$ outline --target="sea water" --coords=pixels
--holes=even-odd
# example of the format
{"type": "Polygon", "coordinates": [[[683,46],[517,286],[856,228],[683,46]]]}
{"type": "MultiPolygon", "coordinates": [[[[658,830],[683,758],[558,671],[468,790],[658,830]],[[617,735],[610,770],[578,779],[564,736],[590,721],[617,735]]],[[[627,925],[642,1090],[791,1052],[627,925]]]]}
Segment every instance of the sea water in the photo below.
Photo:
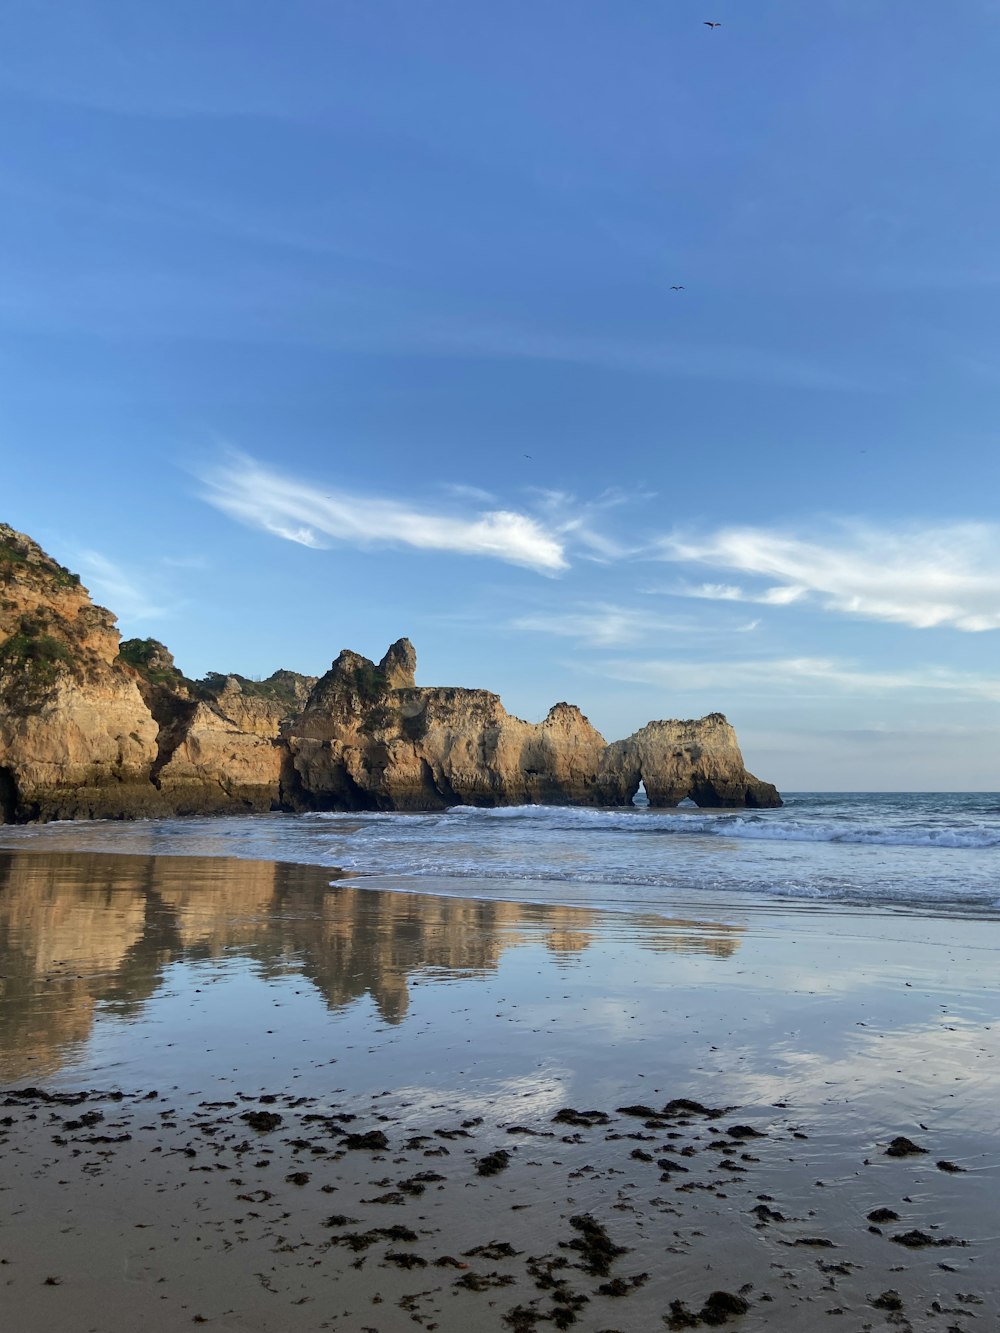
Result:
{"type": "Polygon", "coordinates": [[[462,806],[430,813],[277,813],[243,817],[166,819],[131,823],[85,822],[0,828],[0,847],[57,851],[103,851],[144,854],[218,856],[301,863],[339,869],[371,887],[632,911],[719,911],[721,904],[779,908],[790,901],[924,913],[1000,916],[1000,793],[800,793],[786,796],[783,808],[765,811],[614,809],[526,806],[483,809],[462,806]]]}

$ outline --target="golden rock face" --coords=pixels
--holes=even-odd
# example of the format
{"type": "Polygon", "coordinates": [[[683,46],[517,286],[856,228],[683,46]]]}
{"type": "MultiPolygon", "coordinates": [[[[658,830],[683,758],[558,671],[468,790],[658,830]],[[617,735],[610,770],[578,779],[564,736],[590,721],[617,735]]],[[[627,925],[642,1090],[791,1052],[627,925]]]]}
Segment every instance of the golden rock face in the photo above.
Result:
{"type": "Polygon", "coordinates": [[[112,613],[94,605],[80,581],[22,534],[0,524],[0,822],[82,817],[130,818],[155,815],[323,809],[427,810],[459,804],[488,806],[528,804],[628,805],[642,780],[652,804],[670,806],[687,797],[706,806],[780,805],[776,789],[747,773],[733,730],[719,713],[696,721],[652,722],[626,740],[609,745],[577,707],[558,702],[537,725],[512,716],[489,690],[416,686],[416,652],[408,639],[398,639],[378,664],[346,649],[321,679],[279,671],[264,682],[213,674],[198,682],[183,677],[165,646],[153,640],[130,640],[122,646],[112,613]]]}
{"type": "Polygon", "coordinates": [[[111,613],[93,605],[84,586],[27,538],[0,524],[0,814],[5,819],[101,814],[129,804],[138,814],[155,810],[155,790],[150,793],[149,772],[157,752],[157,726],[139,692],[134,672],[117,664],[119,636],[111,613]],[[109,811],[100,792],[105,785],[117,789],[109,811]]]}

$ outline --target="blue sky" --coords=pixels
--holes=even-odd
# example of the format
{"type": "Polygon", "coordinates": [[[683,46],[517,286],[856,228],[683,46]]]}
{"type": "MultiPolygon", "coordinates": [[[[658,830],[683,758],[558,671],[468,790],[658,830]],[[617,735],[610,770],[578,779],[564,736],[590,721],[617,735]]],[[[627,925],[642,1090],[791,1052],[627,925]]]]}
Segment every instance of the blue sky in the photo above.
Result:
{"type": "Polygon", "coordinates": [[[0,516],[36,537],[118,613],[123,633],[163,638],[185,670],[322,671],[344,645],[377,658],[402,633],[418,646],[418,681],[493,687],[518,715],[538,719],[557,698],[577,702],[610,739],[657,717],[728,713],[752,769],[784,788],[1000,788],[1000,462],[1000,177],[997,170],[1000,2],[967,0],[959,12],[928,0],[824,0],[823,4],[617,0],[344,0],[9,3],[0,12],[0,516]]]}

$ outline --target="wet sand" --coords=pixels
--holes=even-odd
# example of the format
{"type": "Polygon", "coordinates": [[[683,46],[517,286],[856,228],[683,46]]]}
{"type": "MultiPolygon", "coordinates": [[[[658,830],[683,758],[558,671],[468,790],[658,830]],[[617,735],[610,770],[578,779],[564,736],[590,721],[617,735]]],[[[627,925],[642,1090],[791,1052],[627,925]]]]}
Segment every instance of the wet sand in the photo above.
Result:
{"type": "Polygon", "coordinates": [[[5,1330],[120,1333],[188,1327],[268,1330],[634,1330],[720,1326],[749,1329],[992,1328],[1000,1318],[997,922],[822,910],[687,912],[674,918],[373,890],[311,868],[210,859],[0,852],[0,1309],[5,1330]]]}

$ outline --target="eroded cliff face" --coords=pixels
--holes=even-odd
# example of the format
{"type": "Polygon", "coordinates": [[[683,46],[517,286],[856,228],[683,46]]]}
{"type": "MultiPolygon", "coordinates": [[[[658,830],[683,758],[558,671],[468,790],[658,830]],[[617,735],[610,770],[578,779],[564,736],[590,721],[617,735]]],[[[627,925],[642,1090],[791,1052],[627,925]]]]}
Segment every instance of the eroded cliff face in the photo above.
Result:
{"type": "Polygon", "coordinates": [[[746,771],[734,731],[721,713],[695,721],[654,721],[628,739],[609,745],[576,706],[557,703],[541,723],[531,724],[508,714],[495,694],[482,690],[418,687],[413,683],[414,651],[406,639],[394,644],[380,664],[344,650],[315,688],[303,713],[284,728],[290,757],[282,779],[282,803],[294,809],[344,809],[421,810],[460,804],[484,806],[527,804],[629,805],[643,781],[651,806],[671,807],[688,797],[703,807],[780,806],[777,789],[746,771]],[[401,660],[409,664],[406,673],[394,670],[401,660]]]}
{"type": "Polygon", "coordinates": [[[508,714],[497,695],[485,690],[417,687],[413,682],[414,650],[407,639],[394,644],[379,665],[345,650],[315,688],[303,713],[285,728],[290,760],[282,783],[282,800],[293,808],[419,810],[462,804],[484,806],[533,803],[590,804],[596,802],[595,777],[605,741],[578,709],[565,703],[556,704],[540,724],[530,724],[508,714]],[[401,659],[411,664],[406,672],[393,670],[401,659]]]}
{"type": "Polygon", "coordinates": [[[734,730],[722,714],[716,713],[697,720],[652,721],[628,738],[609,745],[601,760],[598,782],[604,804],[626,804],[633,799],[641,781],[652,807],[675,807],[686,797],[703,807],[772,808],[782,804],[775,786],[758,779],[746,770],[734,730]]]}
{"type": "Polygon", "coordinates": [[[120,641],[112,613],[93,605],[78,579],[20,533],[0,524],[0,822],[38,819],[321,809],[426,810],[461,804],[484,806],[528,804],[619,805],[630,803],[641,780],[653,806],[673,806],[688,796],[702,806],[779,806],[778,792],[746,771],[734,732],[720,713],[695,721],[657,721],[610,747],[577,707],[560,702],[536,725],[507,714],[497,694],[478,689],[416,686],[416,651],[407,638],[396,641],[378,664],[346,649],[321,679],[281,670],[264,681],[214,673],[197,682],[182,675],[166,647],[154,639],[120,641]]]}
{"type": "Polygon", "coordinates": [[[135,674],[117,663],[119,638],[112,613],[94,605],[77,577],[49,558],[34,541],[0,524],[0,820],[17,820],[155,814],[163,808],[148,776],[156,754],[157,727],[139,691],[135,674]]]}
{"type": "Polygon", "coordinates": [[[29,538],[0,523],[0,822],[80,818],[128,818],[174,814],[268,810],[277,805],[285,745],[279,734],[282,723],[301,708],[317,678],[281,671],[262,683],[218,674],[199,682],[184,678],[166,647],[154,640],[121,641],[111,612],[94,605],[78,577],[53,560],[29,538]]]}
{"type": "Polygon", "coordinates": [[[169,651],[156,640],[129,640],[121,645],[121,657],[132,663],[139,676],[139,688],[158,726],[157,755],[149,776],[167,807],[175,814],[259,812],[277,808],[284,744],[280,737],[281,724],[306,698],[315,678],[299,677],[289,672],[280,672],[266,682],[252,682],[235,675],[214,674],[201,681],[188,680],[177,668],[169,651]]]}

